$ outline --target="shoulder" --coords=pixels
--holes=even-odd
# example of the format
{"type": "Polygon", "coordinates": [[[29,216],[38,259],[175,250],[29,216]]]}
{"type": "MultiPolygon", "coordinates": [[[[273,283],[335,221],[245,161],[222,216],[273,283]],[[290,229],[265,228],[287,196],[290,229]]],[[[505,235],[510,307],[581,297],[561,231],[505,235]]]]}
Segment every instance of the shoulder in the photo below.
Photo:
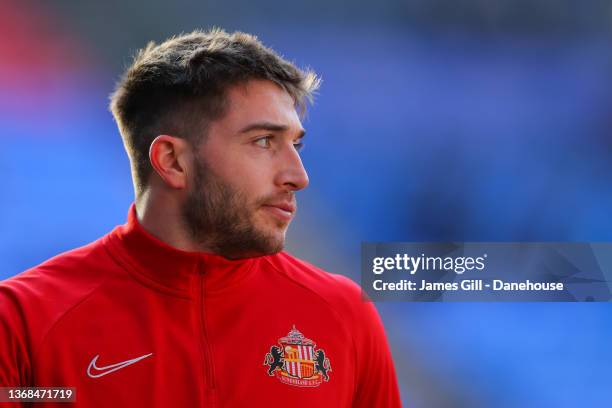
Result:
{"type": "Polygon", "coordinates": [[[102,264],[111,260],[102,244],[103,238],[86,245],[65,252],[47,260],[42,263],[12,277],[0,282],[0,292],[5,293],[11,292],[17,297],[36,297],[41,300],[47,299],[51,300],[55,297],[65,297],[66,293],[75,293],[79,287],[85,286],[103,278],[94,272],[102,264]]]}
{"type": "Polygon", "coordinates": [[[17,334],[26,335],[31,347],[35,347],[53,325],[73,308],[79,304],[104,283],[109,275],[107,266],[114,262],[105,249],[102,238],[85,246],[65,252],[15,276],[0,282],[0,324],[13,328],[17,334]]]}
{"type": "Polygon", "coordinates": [[[330,313],[337,316],[342,325],[346,325],[352,338],[358,350],[370,352],[374,351],[383,353],[386,346],[385,334],[383,325],[374,303],[364,294],[360,286],[349,278],[341,275],[330,273],[284,252],[282,252],[274,256],[267,257],[270,263],[274,265],[277,270],[291,280],[293,284],[301,287],[328,304],[330,313]]]}
{"type": "Polygon", "coordinates": [[[360,304],[366,300],[362,296],[362,291],[360,286],[348,277],[338,274],[328,272],[303,260],[297,258],[286,252],[281,252],[273,256],[265,257],[268,262],[280,273],[282,274],[294,284],[314,293],[322,298],[335,308],[345,308],[349,310],[354,310],[355,306],[360,304]]]}

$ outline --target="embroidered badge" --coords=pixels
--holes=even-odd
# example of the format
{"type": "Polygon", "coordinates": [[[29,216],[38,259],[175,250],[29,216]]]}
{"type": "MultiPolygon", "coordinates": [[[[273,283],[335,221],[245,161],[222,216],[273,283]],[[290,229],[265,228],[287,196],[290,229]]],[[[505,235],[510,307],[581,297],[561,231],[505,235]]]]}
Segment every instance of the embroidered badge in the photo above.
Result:
{"type": "Polygon", "coordinates": [[[293,326],[287,336],[277,340],[280,347],[276,345],[271,346],[270,351],[265,357],[264,365],[268,367],[268,375],[274,376],[283,383],[295,386],[308,387],[317,387],[324,381],[329,381],[329,376],[328,372],[332,371],[329,359],[325,355],[324,350],[316,348],[316,344],[310,339],[307,338],[293,326]]]}

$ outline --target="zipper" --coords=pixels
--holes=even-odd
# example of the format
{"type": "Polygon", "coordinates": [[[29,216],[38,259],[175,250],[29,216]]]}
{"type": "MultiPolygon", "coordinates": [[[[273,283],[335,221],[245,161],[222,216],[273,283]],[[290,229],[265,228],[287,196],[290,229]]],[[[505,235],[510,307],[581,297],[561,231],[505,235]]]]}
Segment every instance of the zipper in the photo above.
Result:
{"type": "Polygon", "coordinates": [[[205,296],[206,292],[205,281],[205,272],[203,262],[204,261],[200,260],[198,269],[199,287],[198,293],[199,293],[197,305],[198,311],[203,359],[205,377],[204,380],[204,407],[217,407],[213,361],[211,348],[208,339],[207,328],[205,316],[205,296]]]}

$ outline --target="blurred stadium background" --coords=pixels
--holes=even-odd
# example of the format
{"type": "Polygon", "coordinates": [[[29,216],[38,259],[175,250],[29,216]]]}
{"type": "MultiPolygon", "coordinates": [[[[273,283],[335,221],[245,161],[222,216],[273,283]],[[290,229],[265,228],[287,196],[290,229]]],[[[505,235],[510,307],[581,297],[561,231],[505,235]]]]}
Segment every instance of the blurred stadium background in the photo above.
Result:
{"type": "MultiPolygon", "coordinates": [[[[406,0],[365,1],[315,0],[298,4],[279,0],[207,2],[136,0],[125,2],[0,0],[0,167],[3,183],[0,205],[0,279],[9,277],[60,252],[85,244],[124,222],[132,196],[128,162],[107,106],[108,93],[133,53],[149,41],[211,25],[251,32],[301,66],[310,66],[322,75],[324,84],[305,124],[309,134],[303,157],[312,185],[300,195],[300,214],[290,232],[290,251],[324,268],[359,279],[360,241],[612,241],[612,2],[600,0],[406,0]]],[[[611,368],[612,310],[609,304],[435,304],[379,303],[395,358],[404,405],[413,408],[464,407],[612,407],[611,368]]]]}

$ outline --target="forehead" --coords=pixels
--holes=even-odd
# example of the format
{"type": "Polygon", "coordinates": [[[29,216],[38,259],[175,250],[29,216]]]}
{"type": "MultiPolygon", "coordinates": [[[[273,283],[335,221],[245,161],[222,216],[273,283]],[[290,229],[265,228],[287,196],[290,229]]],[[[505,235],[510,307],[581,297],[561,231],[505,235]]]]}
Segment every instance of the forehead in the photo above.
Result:
{"type": "Polygon", "coordinates": [[[252,80],[230,87],[225,94],[227,106],[225,114],[222,118],[211,125],[222,127],[228,131],[237,131],[250,123],[267,122],[285,126],[292,131],[298,132],[302,129],[300,120],[295,108],[294,100],[285,90],[273,82],[265,80],[252,80]]]}

